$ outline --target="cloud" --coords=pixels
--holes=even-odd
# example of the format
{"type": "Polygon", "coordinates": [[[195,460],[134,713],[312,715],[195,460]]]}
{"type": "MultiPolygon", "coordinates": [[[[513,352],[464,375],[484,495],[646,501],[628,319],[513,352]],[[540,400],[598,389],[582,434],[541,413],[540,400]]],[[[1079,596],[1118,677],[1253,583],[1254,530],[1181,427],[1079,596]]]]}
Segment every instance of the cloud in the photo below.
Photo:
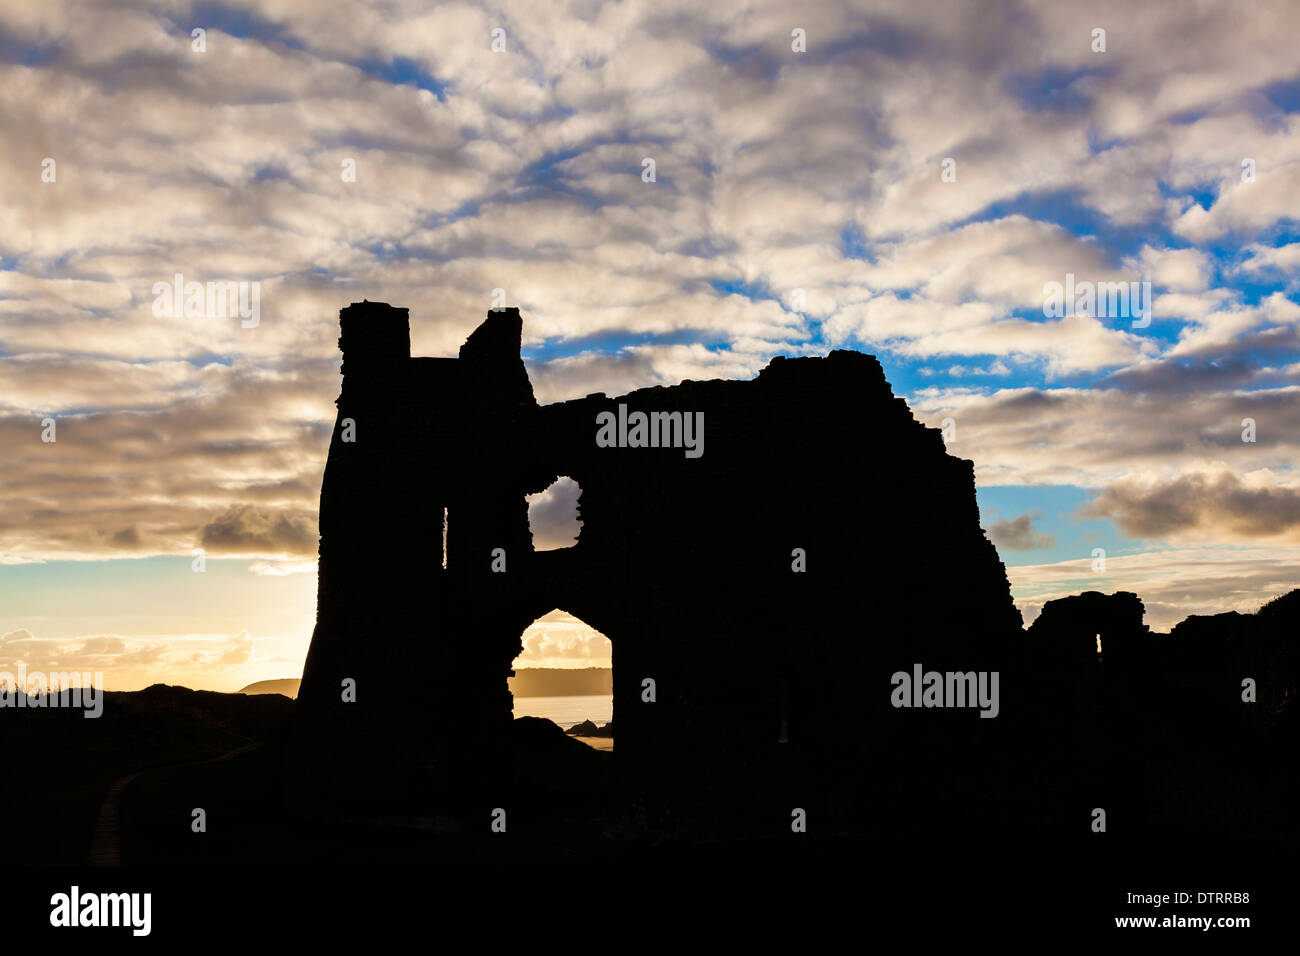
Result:
{"type": "Polygon", "coordinates": [[[1125,533],[1133,537],[1211,541],[1251,540],[1277,538],[1300,542],[1300,487],[1277,487],[1272,473],[1252,474],[1248,483],[1234,473],[1226,472],[1215,475],[1200,474],[1147,483],[1119,480],[1104,489],[1081,509],[1083,516],[1112,518],[1125,533]]]}
{"type": "Polygon", "coordinates": [[[1300,305],[1279,293],[1274,293],[1263,300],[1258,306],[1246,307],[1231,305],[1206,313],[1180,332],[1178,343],[1165,353],[1168,357],[1226,355],[1256,351],[1294,351],[1300,348],[1300,305]]]}
{"type": "Polygon", "coordinates": [[[1056,544],[1053,535],[1040,533],[1032,525],[1031,514],[1023,514],[1013,519],[999,519],[984,529],[992,543],[999,548],[1005,548],[1017,551],[1024,551],[1049,548],[1056,544]]]}
{"type": "Polygon", "coordinates": [[[0,637],[0,669],[15,673],[20,663],[30,672],[70,672],[103,675],[103,685],[111,689],[135,689],[160,681],[200,686],[216,684],[233,691],[248,682],[245,675],[250,665],[268,664],[276,671],[293,671],[293,666],[301,667],[301,660],[293,661],[287,669],[283,657],[264,662],[254,657],[255,641],[246,629],[232,635],[183,634],[143,638],[114,634],[88,635],[64,638],[35,637],[28,628],[19,628],[0,637]]]}
{"type": "Polygon", "coordinates": [[[230,637],[222,651],[220,659],[221,664],[227,666],[239,666],[248,663],[252,655],[253,649],[253,640],[247,631],[243,631],[230,637]]]}
{"type": "Polygon", "coordinates": [[[956,437],[949,445],[950,453],[974,460],[979,485],[1071,485],[1097,489],[1123,479],[1170,479],[1188,471],[1229,470],[1239,474],[1268,470],[1278,483],[1296,484],[1294,465],[1300,458],[1300,387],[1292,386],[1243,390],[1177,390],[1134,392],[1119,388],[1012,388],[983,392],[967,389],[923,389],[910,402],[917,418],[938,428],[946,417],[956,423],[956,437]],[[1257,442],[1242,442],[1243,419],[1256,420],[1257,442]]]}
{"type": "Polygon", "coordinates": [[[1300,349],[1283,302],[1254,306],[1211,284],[1216,274],[1294,278],[1294,255],[1260,235],[1292,214],[1290,181],[1300,164],[1300,118],[1279,108],[1270,89],[1294,77],[1294,6],[1269,4],[1259,18],[1102,4],[1094,17],[1112,16],[1111,47],[1103,58],[1088,52],[1091,20],[1047,2],[1021,5],[1012,30],[977,13],[903,0],[865,7],[815,0],[807,54],[792,53],[785,6],[753,2],[743,18],[699,4],[628,2],[614,8],[445,5],[430,10],[362,4],[246,4],[238,29],[213,10],[206,53],[192,53],[185,18],[147,1],[92,8],[56,2],[7,7],[11,47],[48,55],[0,60],[4,134],[27,147],[0,156],[0,175],[21,184],[0,212],[0,441],[26,452],[0,463],[0,502],[13,519],[0,522],[0,561],[186,553],[200,537],[268,559],[306,553],[337,385],[336,311],[365,295],[411,306],[415,354],[452,355],[501,287],[524,311],[530,370],[545,401],[697,378],[751,378],[771,357],[851,344],[963,374],[1058,377],[1146,368],[1170,356],[1208,367],[1227,356],[1239,384],[1259,365],[1246,349],[1300,349]],[[1042,285],[1071,272],[1097,280],[1131,280],[1145,270],[1161,291],[1156,312],[1188,323],[1176,345],[1086,316],[1041,320],[1042,285]],[[260,282],[262,322],[154,316],[152,288],[181,272],[186,279],[260,282]],[[250,527],[217,513],[246,505],[285,516],[286,525],[250,527]],[[1212,247],[1229,231],[1252,240],[1237,272],[1212,247]],[[36,448],[41,417],[58,417],[59,444],[36,448]],[[508,53],[491,52],[488,30],[506,26],[508,53]],[[1241,156],[1257,158],[1257,181],[1240,183],[1241,156]],[[43,157],[57,160],[57,181],[39,181],[43,157]],[[657,182],[641,180],[644,157],[656,158],[657,182]],[[940,178],[944,158],[955,159],[956,181],[940,178]]]}
{"type": "MultiPolygon", "coordinates": [[[[68,396],[72,411],[0,407],[0,442],[11,451],[0,463],[0,554],[11,560],[35,560],[191,553],[210,524],[210,546],[228,552],[234,547],[275,549],[260,555],[269,558],[308,553],[315,547],[303,535],[316,524],[320,480],[332,421],[331,399],[338,391],[337,363],[292,359],[257,368],[248,363],[193,368],[193,395],[119,395],[116,407],[88,411],[77,406],[95,398],[68,396]],[[284,516],[286,525],[257,527],[240,509],[284,516]],[[42,416],[52,412],[57,425],[57,441],[42,442],[42,416]]],[[[5,389],[4,400],[22,402],[22,392],[5,389]]]]}
{"type": "Polygon", "coordinates": [[[141,541],[136,527],[128,527],[114,534],[110,538],[110,542],[115,546],[130,549],[139,548],[141,541]]]}
{"type": "Polygon", "coordinates": [[[317,564],[313,561],[275,561],[271,562],[259,561],[249,565],[249,571],[260,576],[280,577],[291,574],[306,573],[314,574],[317,570],[317,564]]]}
{"type": "Polygon", "coordinates": [[[1076,313],[1052,320],[1031,320],[1014,317],[995,318],[994,310],[982,304],[969,304],[954,308],[916,297],[897,298],[891,292],[840,312],[826,326],[829,337],[838,344],[852,338],[864,344],[882,346],[896,353],[918,359],[940,356],[993,354],[1019,361],[1041,360],[1052,375],[1096,370],[1129,364],[1154,351],[1155,345],[1129,332],[1108,328],[1101,320],[1076,313]]]}
{"type": "Polygon", "coordinates": [[[203,547],[221,553],[300,555],[314,553],[318,542],[318,536],[312,522],[305,518],[259,511],[250,505],[232,505],[224,513],[207,524],[201,530],[200,541],[203,547]]]}
{"type": "Polygon", "coordinates": [[[12,670],[21,662],[30,671],[72,671],[85,672],[122,671],[149,667],[162,661],[165,656],[165,645],[160,641],[128,638],[120,635],[91,635],[66,639],[38,638],[28,628],[20,628],[0,638],[0,668],[12,670]]]}
{"type": "Polygon", "coordinates": [[[1249,256],[1237,267],[1241,273],[1260,278],[1277,278],[1288,277],[1293,286],[1300,273],[1300,241],[1273,247],[1253,243],[1246,251],[1249,256]]]}
{"type": "Polygon", "coordinates": [[[521,652],[515,664],[521,667],[530,666],[611,667],[611,645],[609,639],[577,618],[563,611],[555,610],[544,615],[527,628],[521,638],[521,652]]]}
{"type": "Polygon", "coordinates": [[[87,655],[119,655],[126,653],[127,647],[125,639],[119,636],[99,636],[86,639],[79,648],[79,653],[87,655]]]}
{"type": "Polygon", "coordinates": [[[1208,210],[1192,203],[1173,223],[1171,228],[1181,236],[1194,242],[1209,242],[1232,232],[1253,233],[1265,230],[1283,221],[1295,221],[1294,197],[1300,190],[1300,162],[1292,162],[1258,170],[1255,182],[1239,181],[1225,187],[1208,210]]]}
{"type": "Polygon", "coordinates": [[[1157,288],[1177,293],[1196,293],[1205,291],[1213,274],[1213,261],[1207,253],[1196,249],[1157,249],[1147,246],[1142,251],[1141,260],[1145,276],[1157,288]]]}

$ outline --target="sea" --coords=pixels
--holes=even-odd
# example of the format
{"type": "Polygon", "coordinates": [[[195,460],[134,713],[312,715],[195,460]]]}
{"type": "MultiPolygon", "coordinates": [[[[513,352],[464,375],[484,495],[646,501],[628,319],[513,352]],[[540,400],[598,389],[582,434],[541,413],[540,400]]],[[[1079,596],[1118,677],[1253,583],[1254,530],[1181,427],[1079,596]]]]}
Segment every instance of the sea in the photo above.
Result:
{"type": "Polygon", "coordinates": [[[531,697],[514,697],[514,717],[531,716],[547,718],[566,730],[576,724],[589,719],[599,726],[608,723],[612,718],[612,695],[578,695],[574,696],[531,697]]]}

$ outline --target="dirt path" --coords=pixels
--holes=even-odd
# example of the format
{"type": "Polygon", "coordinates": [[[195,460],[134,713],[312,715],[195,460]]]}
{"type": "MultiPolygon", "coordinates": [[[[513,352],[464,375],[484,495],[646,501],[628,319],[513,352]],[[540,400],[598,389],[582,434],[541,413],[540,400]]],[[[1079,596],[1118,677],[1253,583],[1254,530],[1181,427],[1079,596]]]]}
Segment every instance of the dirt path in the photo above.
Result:
{"type": "Polygon", "coordinates": [[[163,765],[132,773],[117,779],[109,788],[101,804],[92,839],[89,855],[89,863],[93,866],[112,867],[121,866],[119,817],[121,798],[127,787],[140,775],[164,770],[222,762],[259,748],[261,743],[253,742],[211,758],[163,765]]]}

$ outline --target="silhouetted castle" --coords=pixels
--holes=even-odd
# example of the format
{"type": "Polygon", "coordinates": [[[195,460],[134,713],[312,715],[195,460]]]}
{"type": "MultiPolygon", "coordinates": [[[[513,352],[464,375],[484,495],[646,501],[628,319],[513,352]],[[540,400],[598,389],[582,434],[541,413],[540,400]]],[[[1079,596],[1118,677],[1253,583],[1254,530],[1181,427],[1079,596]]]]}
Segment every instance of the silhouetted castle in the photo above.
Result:
{"type": "Polygon", "coordinates": [[[299,773],[314,796],[347,802],[424,805],[490,795],[513,715],[507,683],[524,628],[552,608],[565,609],[604,633],[612,642],[617,763],[647,782],[672,777],[706,789],[735,784],[779,759],[856,765],[885,722],[898,719],[885,694],[863,695],[862,687],[919,662],[946,668],[988,667],[1021,624],[997,553],[980,528],[971,462],[948,455],[939,431],[916,422],[870,355],[839,350],[823,358],[774,359],[754,380],[693,382],[539,406],[520,357],[521,319],[516,308],[491,312],[453,358],[411,358],[407,310],[365,301],[341,310],[343,383],[322,491],[318,618],[299,697],[299,773]],[[703,415],[703,455],[689,458],[680,447],[600,447],[597,415],[636,411],[703,415]],[[533,552],[525,496],[546,489],[562,474],[580,484],[580,539],[568,549],[533,552]],[[341,700],[344,680],[356,681],[356,702],[341,700]]]}
{"type": "Polygon", "coordinates": [[[342,310],[343,386],[321,494],[318,617],[297,704],[289,777],[299,807],[368,816],[446,814],[482,825],[491,807],[543,807],[553,833],[682,833],[693,819],[699,834],[788,834],[792,807],[816,817],[820,832],[947,841],[983,834],[1000,842],[1088,834],[1093,810],[1106,808],[1116,832],[1176,839],[1191,830],[1294,839],[1297,654],[1300,590],[1253,613],[1186,619],[1169,635],[1150,632],[1136,594],[1088,592],[1048,603],[1027,632],[1012,602],[1004,567],[980,526],[971,462],[948,455],[939,431],[916,422],[871,356],[849,351],[772,362],[752,381],[698,381],[539,406],[520,357],[521,317],[515,308],[490,313],[453,358],[411,358],[407,310],[365,301],[342,310]],[[526,626],[554,607],[573,613],[611,638],[615,737],[613,765],[542,720],[513,720],[508,680],[526,626]],[[1001,675],[997,720],[949,707],[899,706],[922,698],[891,691],[892,675],[922,671],[1001,675]],[[580,483],[581,534],[572,548],[534,553],[525,496],[548,488],[562,474],[580,483]],[[634,433],[641,412],[673,439],[702,417],[702,454],[634,433]]]}

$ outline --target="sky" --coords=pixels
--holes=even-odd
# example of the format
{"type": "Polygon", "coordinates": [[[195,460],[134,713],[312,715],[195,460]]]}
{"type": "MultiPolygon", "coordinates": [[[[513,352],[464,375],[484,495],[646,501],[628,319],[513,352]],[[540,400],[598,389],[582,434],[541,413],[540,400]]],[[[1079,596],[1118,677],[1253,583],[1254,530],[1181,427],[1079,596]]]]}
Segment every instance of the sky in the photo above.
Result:
{"type": "MultiPolygon", "coordinates": [[[[442,3],[273,0],[223,3],[0,1],[0,667],[101,672],[113,690],[161,681],[222,690],[299,673],[314,619],[317,501],[339,385],[337,310],[364,297],[410,308],[413,355],[451,355],[501,295],[524,314],[524,357],[540,402],[704,378],[751,379],[775,355],[822,355],[838,347],[874,353],[918,420],[945,431],[949,452],[975,462],[981,520],[1000,553],[1026,623],[1052,598],[1088,589],[1137,591],[1156,630],[1189,614],[1252,609],[1300,584],[1300,58],[1300,7],[1293,3],[673,2],[442,3]],[[161,309],[158,288],[180,274],[185,282],[257,284],[257,311],[161,309]],[[1049,308],[1051,283],[1151,284],[1145,322],[1103,299],[1049,308]]],[[[524,660],[531,666],[607,664],[607,646],[560,613],[528,633],[524,660]]],[[[560,486],[532,502],[539,548],[571,541],[572,486],[560,486]]]]}

